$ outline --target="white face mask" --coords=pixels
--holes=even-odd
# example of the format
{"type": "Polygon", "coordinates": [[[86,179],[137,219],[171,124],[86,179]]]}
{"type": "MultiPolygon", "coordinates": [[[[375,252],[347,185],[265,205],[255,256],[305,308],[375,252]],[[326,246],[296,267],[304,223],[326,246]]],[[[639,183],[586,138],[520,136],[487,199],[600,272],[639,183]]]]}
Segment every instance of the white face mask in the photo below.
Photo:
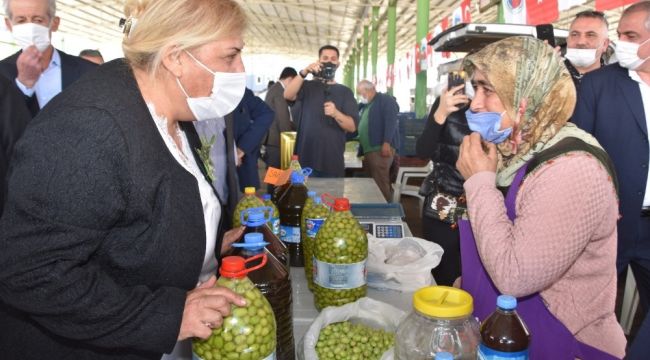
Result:
{"type": "Polygon", "coordinates": [[[597,49],[585,49],[571,48],[567,48],[565,56],[571,63],[573,66],[581,68],[588,67],[594,64],[597,60],[597,49]]]}
{"type": "Polygon", "coordinates": [[[616,42],[615,53],[616,57],[618,61],[621,66],[630,70],[636,70],[649,58],[643,59],[638,58],[638,51],[639,47],[647,43],[650,39],[649,39],[640,44],[633,43],[620,40],[616,42]]]}
{"type": "Polygon", "coordinates": [[[368,100],[366,97],[361,96],[360,100],[359,100],[361,104],[368,104],[369,101],[368,100]]]}
{"type": "Polygon", "coordinates": [[[198,122],[223,117],[233,111],[243,98],[246,86],[246,72],[234,73],[214,72],[198,60],[188,52],[186,52],[193,60],[203,68],[214,76],[212,91],[210,96],[193,98],[188,95],[178,78],[176,80],[180,88],[187,98],[187,104],[198,122]]]}
{"type": "Polygon", "coordinates": [[[32,45],[36,46],[39,52],[45,51],[50,45],[50,29],[42,25],[31,23],[23,23],[23,24],[12,25],[12,34],[16,43],[24,50],[32,45]]]}

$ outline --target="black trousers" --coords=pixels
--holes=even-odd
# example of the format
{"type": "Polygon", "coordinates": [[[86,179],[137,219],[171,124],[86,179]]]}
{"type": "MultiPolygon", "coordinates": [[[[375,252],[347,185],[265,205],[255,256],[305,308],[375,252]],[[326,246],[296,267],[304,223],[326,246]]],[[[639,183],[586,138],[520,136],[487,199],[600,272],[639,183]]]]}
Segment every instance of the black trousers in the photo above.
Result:
{"type": "Polygon", "coordinates": [[[452,228],[451,225],[438,220],[422,216],[422,232],[425,239],[436,243],[442,247],[444,251],[440,264],[431,271],[437,284],[442,285],[451,286],[456,279],[461,275],[460,240],[458,228],[452,228]]]}

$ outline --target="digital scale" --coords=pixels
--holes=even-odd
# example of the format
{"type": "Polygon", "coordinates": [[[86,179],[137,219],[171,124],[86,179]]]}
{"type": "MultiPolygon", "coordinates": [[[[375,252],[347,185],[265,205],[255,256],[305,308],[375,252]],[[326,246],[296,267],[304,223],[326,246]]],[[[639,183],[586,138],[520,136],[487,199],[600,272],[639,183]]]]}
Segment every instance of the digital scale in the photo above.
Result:
{"type": "Polygon", "coordinates": [[[377,238],[393,238],[400,239],[405,236],[403,221],[405,215],[401,204],[397,203],[364,203],[362,204],[351,204],[351,212],[369,234],[371,234],[377,238]]]}

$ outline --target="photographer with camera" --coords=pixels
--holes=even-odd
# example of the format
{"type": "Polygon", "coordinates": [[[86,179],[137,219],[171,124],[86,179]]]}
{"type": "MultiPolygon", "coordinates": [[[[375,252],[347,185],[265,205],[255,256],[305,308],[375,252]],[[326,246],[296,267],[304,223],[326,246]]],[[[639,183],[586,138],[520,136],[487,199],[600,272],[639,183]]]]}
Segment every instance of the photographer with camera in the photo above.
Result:
{"type": "Polygon", "coordinates": [[[346,138],[346,133],[354,132],[358,124],[358,107],[352,91],[334,80],[336,70],[339,64],[339,50],[335,47],[328,44],[319,49],[319,61],[311,64],[304,69],[289,83],[284,92],[285,99],[290,102],[300,101],[302,103],[294,153],[298,155],[302,166],[313,168],[312,176],[319,177],[344,177],[344,154],[346,138]],[[312,80],[305,80],[310,73],[314,76],[312,80]]]}

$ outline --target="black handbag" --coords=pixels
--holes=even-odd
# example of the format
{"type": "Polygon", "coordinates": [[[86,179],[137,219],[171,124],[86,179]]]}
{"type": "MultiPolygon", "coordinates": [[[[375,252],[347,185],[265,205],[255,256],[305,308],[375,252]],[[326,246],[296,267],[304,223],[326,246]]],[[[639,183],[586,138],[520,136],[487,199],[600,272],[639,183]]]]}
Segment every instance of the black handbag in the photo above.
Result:
{"type": "Polygon", "coordinates": [[[466,211],[466,202],[465,195],[457,196],[440,191],[437,186],[435,180],[436,172],[432,171],[423,182],[418,193],[424,197],[423,213],[423,217],[432,218],[450,224],[455,224],[458,220],[466,211]]]}

